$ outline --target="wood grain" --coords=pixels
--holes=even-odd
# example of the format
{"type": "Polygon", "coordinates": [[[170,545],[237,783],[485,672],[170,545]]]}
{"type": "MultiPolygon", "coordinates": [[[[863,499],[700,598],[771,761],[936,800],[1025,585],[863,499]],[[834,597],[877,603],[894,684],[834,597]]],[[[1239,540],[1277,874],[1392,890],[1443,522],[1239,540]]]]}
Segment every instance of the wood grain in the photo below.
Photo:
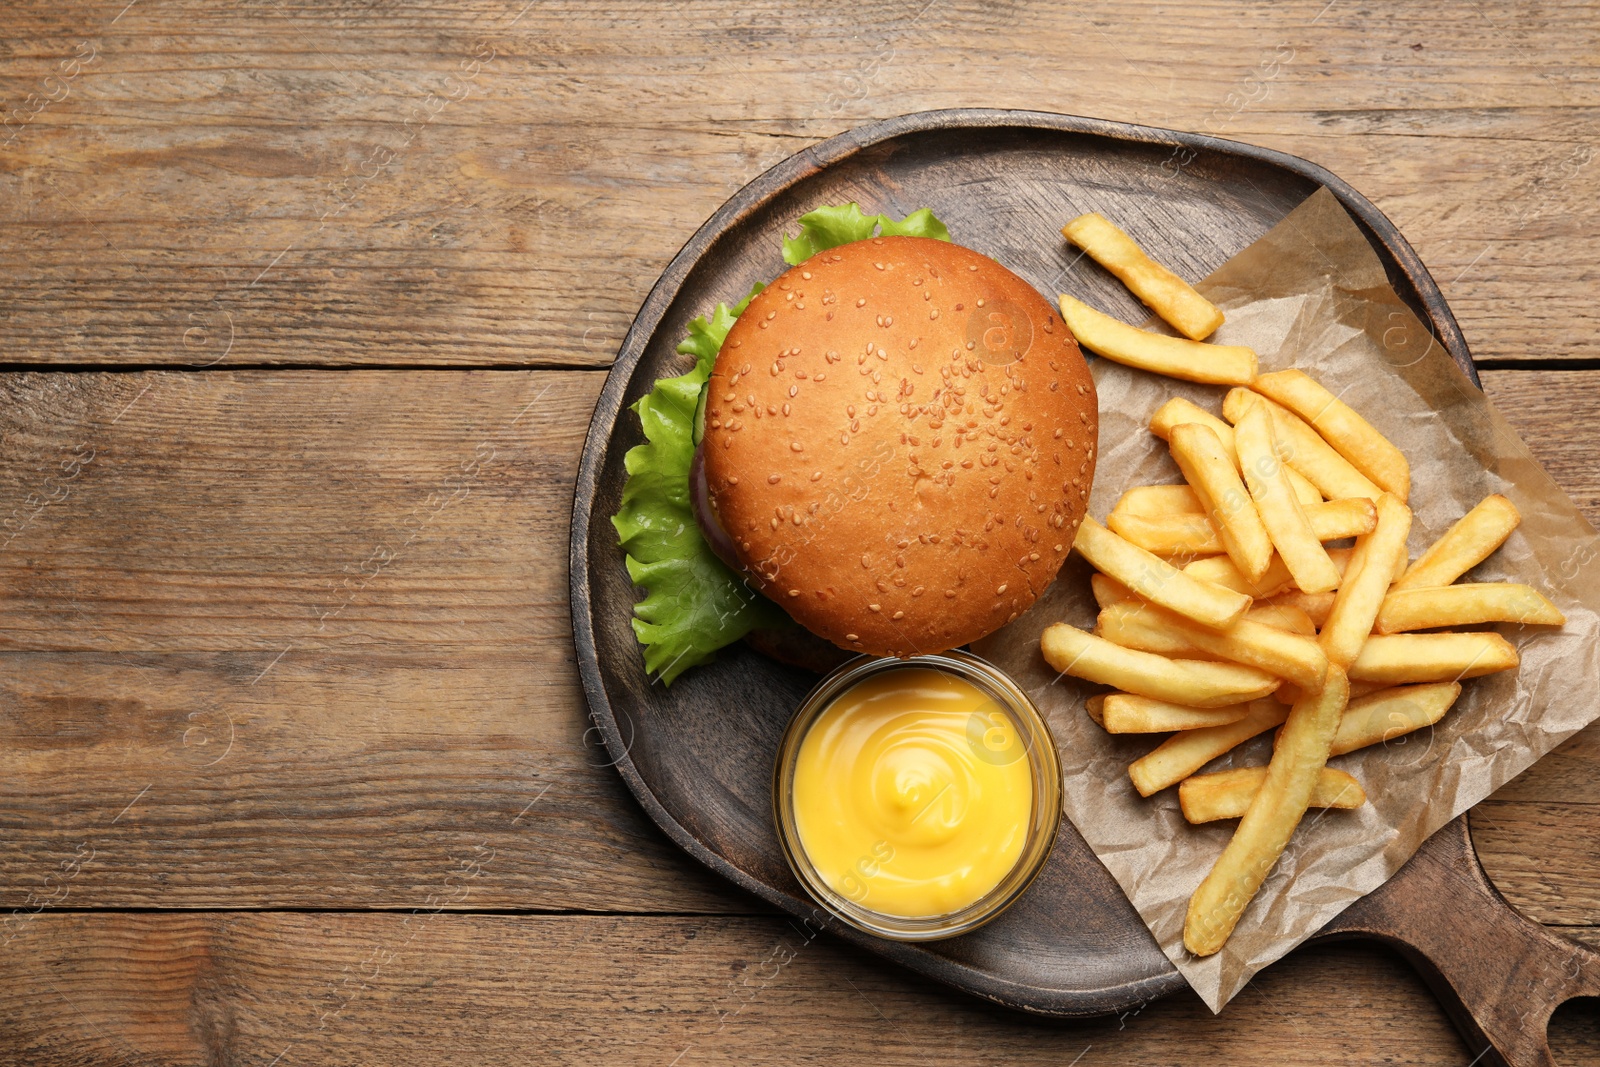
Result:
{"type": "MultiPolygon", "coordinates": [[[[265,365],[604,367],[664,263],[729,194],[785,155],[860,123],[921,108],[980,105],[1058,110],[1214,133],[1302,155],[1334,170],[1390,213],[1436,275],[1480,361],[1594,360],[1596,226],[1594,7],[1264,5],[867,0],[843,9],[708,1],[657,11],[550,2],[212,4],[206,0],[21,0],[0,17],[0,359],[10,364],[205,366],[206,374],[7,374],[0,383],[0,835],[0,1059],[27,1063],[646,1062],[973,1062],[1467,1063],[1472,1057],[1410,969],[1380,948],[1314,947],[1268,968],[1218,1020],[1183,994],[1122,1019],[1065,1027],[1018,1020],[822,940],[764,979],[799,936],[755,904],[679,855],[643,818],[585,736],[565,606],[565,510],[599,374],[217,373],[217,368],[265,365]],[[404,913],[57,914],[58,908],[397,907],[404,913]],[[722,913],[715,916],[466,916],[473,908],[722,913]],[[61,64],[87,44],[94,54],[59,99],[61,64]],[[494,50],[460,100],[445,100],[485,45],[494,50]]],[[[1494,880],[1528,914],[1600,946],[1599,733],[1591,727],[1474,811],[1475,839],[1494,880]]],[[[1591,519],[1600,519],[1593,373],[1486,372],[1488,390],[1591,519]]],[[[1569,1004],[1551,1029],[1558,1063],[1600,1060],[1595,1012],[1569,1004]]]]}
{"type": "Polygon", "coordinates": [[[1587,6],[1495,14],[1477,3],[1381,12],[1317,4],[1238,9],[1225,3],[1080,5],[871,0],[840,11],[715,2],[655,15],[553,3],[474,0],[443,13],[429,4],[354,5],[334,0],[236,12],[198,0],[60,8],[33,0],[8,9],[0,97],[15,111],[86,41],[97,56],[0,151],[0,345],[9,361],[196,365],[222,358],[235,363],[604,365],[671,253],[729,194],[779,159],[839,131],[898,112],[976,104],[1096,115],[1232,137],[1307,156],[1353,183],[1403,226],[1445,289],[1480,359],[1593,358],[1593,263],[1600,259],[1591,140],[1600,94],[1584,44],[1598,28],[1587,6]]]}
{"type": "MultiPolygon", "coordinates": [[[[784,921],[771,918],[493,917],[448,914],[197,914],[181,915],[41,916],[6,959],[12,980],[0,987],[0,1027],[30,1059],[63,1062],[198,1064],[229,1062],[293,1065],[400,1061],[420,1054],[438,1064],[747,1063],[840,1063],[871,1052],[874,1063],[917,1065],[936,1049],[940,1064],[1176,1063],[1273,1061],[1298,1066],[1392,1061],[1458,1067],[1472,1058],[1420,981],[1394,955],[1361,946],[1302,949],[1263,973],[1216,1018],[1192,994],[1178,994],[1126,1015],[1077,1024],[1041,1024],[950,993],[822,936],[810,941],[784,921]]],[[[1558,1025],[1554,1035],[1560,1063],[1590,1063],[1600,1050],[1587,1028],[1558,1025]]]]}
{"type": "MultiPolygon", "coordinates": [[[[454,863],[485,841],[498,855],[463,907],[739,911],[762,907],[689,862],[644,821],[594,741],[574,672],[565,599],[564,520],[582,432],[602,375],[558,372],[284,372],[9,374],[0,484],[12,506],[62,490],[0,554],[0,636],[10,668],[0,686],[0,903],[21,908],[83,840],[107,847],[71,882],[69,906],[285,907],[420,907],[454,863]],[[408,550],[371,575],[374,549],[410,538],[422,518],[458,488],[470,488],[423,526],[408,550]],[[500,450],[472,483],[446,483],[487,436],[500,450]],[[71,480],[58,463],[88,440],[96,456],[71,480]],[[546,783],[552,790],[513,828],[507,824],[546,783]],[[504,428],[536,396],[539,415],[504,428]],[[113,825],[111,821],[148,784],[136,806],[113,825]],[[210,765],[231,731],[235,748],[210,765]]],[[[1600,770],[1600,729],[1582,732],[1476,809],[1475,837],[1490,874],[1512,901],[1543,922],[1600,925],[1600,808],[1590,793],[1600,770]]],[[[1564,430],[1597,415],[1583,372],[1488,372],[1487,389],[1569,493],[1600,520],[1600,463],[1564,430]]]]}

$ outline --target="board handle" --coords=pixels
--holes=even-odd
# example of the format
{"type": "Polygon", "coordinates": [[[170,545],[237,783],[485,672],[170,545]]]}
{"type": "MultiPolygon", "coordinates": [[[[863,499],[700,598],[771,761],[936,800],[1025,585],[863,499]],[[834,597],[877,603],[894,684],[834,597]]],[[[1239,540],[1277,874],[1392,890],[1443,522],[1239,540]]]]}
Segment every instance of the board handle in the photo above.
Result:
{"type": "Polygon", "coordinates": [[[1558,1005],[1576,996],[1600,997],[1600,953],[1556,934],[1516,912],[1488,879],[1478,859],[1463,815],[1433,834],[1394,877],[1334,919],[1318,938],[1367,938],[1388,943],[1407,957],[1434,991],[1480,1065],[1511,1067],[1556,1067],[1546,1037],[1549,1019],[1558,1005]]]}

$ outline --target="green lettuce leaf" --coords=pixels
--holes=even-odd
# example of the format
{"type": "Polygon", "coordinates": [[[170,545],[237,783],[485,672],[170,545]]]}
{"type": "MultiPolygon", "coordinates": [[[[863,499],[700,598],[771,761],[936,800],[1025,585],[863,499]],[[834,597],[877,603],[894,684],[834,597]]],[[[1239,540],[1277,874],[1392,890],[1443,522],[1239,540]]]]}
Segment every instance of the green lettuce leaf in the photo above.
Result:
{"type": "Polygon", "coordinates": [[[733,309],[719,303],[710,317],[694,319],[677,351],[697,357],[695,367],[684,375],[658,380],[651,392],[632,405],[642,424],[647,442],[630,449],[624,460],[628,475],[618,513],[611,519],[626,553],[626,567],[634,584],[645,588],[648,594],[634,606],[633,630],[644,649],[645,668],[668,685],[687,668],[709,661],[716,650],[740,639],[753,628],[786,624],[789,618],[720,561],[704,541],[693,515],[687,483],[695,446],[695,423],[702,393],[721,345],[734,321],[763,286],[759,284],[733,309]]]}
{"type": "Polygon", "coordinates": [[[884,215],[864,215],[856,202],[846,204],[820,207],[802,216],[799,221],[802,232],[796,237],[783,237],[783,259],[792,266],[800,264],[817,253],[840,245],[874,236],[915,236],[947,241],[952,240],[948,230],[927,208],[918,209],[897,222],[884,215]]]}
{"type": "MultiPolygon", "coordinates": [[[[719,302],[710,316],[693,319],[676,351],[696,358],[695,368],[680,376],[661,379],[632,408],[640,418],[646,440],[624,456],[627,475],[620,508],[612,520],[624,550],[630,579],[647,594],[634,605],[633,629],[644,650],[645,668],[669,686],[685,669],[710,661],[717,650],[738,640],[753,629],[795,625],[786,612],[755,591],[711,551],[694,519],[689,492],[689,474],[695,448],[703,433],[704,392],[718,352],[734,322],[764,286],[758,283],[743,300],[731,308],[719,302]]],[[[800,237],[783,239],[785,261],[794,266],[820,251],[877,234],[918,236],[950,241],[949,231],[926,207],[897,222],[883,215],[865,216],[856,203],[818,208],[802,217],[800,237]]]]}

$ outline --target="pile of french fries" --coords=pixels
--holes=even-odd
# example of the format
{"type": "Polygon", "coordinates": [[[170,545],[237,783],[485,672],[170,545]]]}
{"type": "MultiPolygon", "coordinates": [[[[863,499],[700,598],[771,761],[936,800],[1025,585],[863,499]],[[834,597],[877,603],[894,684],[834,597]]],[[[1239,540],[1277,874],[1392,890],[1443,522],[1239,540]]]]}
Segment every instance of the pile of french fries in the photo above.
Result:
{"type": "Polygon", "coordinates": [[[1150,431],[1167,443],[1185,484],[1131,487],[1101,524],[1086,516],[1073,546],[1097,571],[1090,581],[1100,612],[1093,634],[1059,622],[1041,636],[1042,652],[1053,669],[1114,689],[1087,701],[1087,713],[1109,733],[1171,733],[1128,770],[1143,797],[1178,784],[1181,809],[1190,823],[1239,818],[1234,837],[1190,900],[1183,937],[1188,950],[1202,957],[1219,951],[1285,848],[1308,807],[1357,808],[1367,799],[1355,777],[1326,765],[1329,759],[1439,722],[1460,694],[1462,680],[1518,666],[1516,648],[1494,631],[1446,630],[1494,623],[1562,626],[1564,615],[1541,593],[1521,583],[1456,583],[1502,544],[1521,519],[1512,503],[1499,494],[1485,498],[1414,562],[1408,556],[1410,472],[1406,456],[1355,411],[1299,369],[1260,374],[1252,349],[1204,342],[1224,320],[1221,312],[1097,214],[1069,222],[1062,233],[1110,271],[1184,337],[1156,334],[1117,321],[1063,294],[1061,312],[1083,347],[1116,362],[1191,381],[1231,386],[1216,415],[1182,398],[1169,399],[1150,420],[1150,431]],[[1260,733],[1279,730],[1269,765],[1196,775],[1206,764],[1260,733]],[[1353,537],[1351,548],[1327,545],[1353,537]]]}

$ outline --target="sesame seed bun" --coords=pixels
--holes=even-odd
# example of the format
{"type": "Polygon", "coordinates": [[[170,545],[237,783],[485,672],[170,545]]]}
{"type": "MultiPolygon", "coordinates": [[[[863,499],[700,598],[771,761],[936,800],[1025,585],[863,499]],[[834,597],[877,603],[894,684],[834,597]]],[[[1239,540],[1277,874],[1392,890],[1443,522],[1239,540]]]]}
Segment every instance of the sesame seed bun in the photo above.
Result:
{"type": "Polygon", "coordinates": [[[942,241],[886,236],[839,246],[787,271],[752,301],[727,335],[709,381],[702,448],[708,507],[751,580],[809,630],[848,650],[900,657],[947,650],[991,633],[1026,609],[1056,576],[1084,513],[1094,470],[1098,422],[1094,385],[1076,342],[1053,308],[1027,283],[985,255],[942,241]]]}

